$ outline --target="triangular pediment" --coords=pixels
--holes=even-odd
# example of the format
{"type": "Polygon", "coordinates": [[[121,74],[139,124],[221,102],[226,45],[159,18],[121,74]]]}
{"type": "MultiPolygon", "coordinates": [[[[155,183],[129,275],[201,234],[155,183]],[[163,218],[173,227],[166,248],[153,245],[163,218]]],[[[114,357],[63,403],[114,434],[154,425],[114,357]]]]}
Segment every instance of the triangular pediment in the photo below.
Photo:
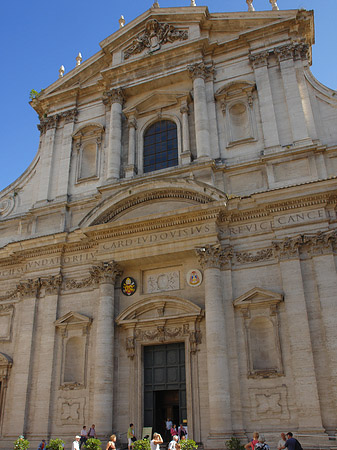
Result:
{"type": "Polygon", "coordinates": [[[189,96],[189,92],[178,92],[173,91],[169,92],[165,91],[157,91],[152,93],[144,98],[132,104],[125,108],[123,112],[127,115],[135,111],[139,115],[145,114],[157,110],[162,110],[176,105],[183,100],[187,100],[189,96]]]}
{"type": "Polygon", "coordinates": [[[125,326],[142,323],[143,324],[155,324],[166,323],[169,321],[179,321],[183,322],[189,319],[194,319],[203,317],[203,311],[201,308],[190,301],[179,297],[162,295],[160,296],[152,297],[145,299],[133,304],[124,310],[116,319],[117,325],[125,326]]]}
{"type": "Polygon", "coordinates": [[[92,321],[92,319],[86,316],[75,312],[71,311],[66,314],[54,322],[55,326],[58,327],[79,326],[85,326],[89,325],[92,321]]]}
{"type": "Polygon", "coordinates": [[[255,287],[234,300],[233,303],[234,307],[239,308],[256,307],[260,307],[266,305],[272,304],[276,304],[284,300],[281,294],[261,288],[255,287]]]}

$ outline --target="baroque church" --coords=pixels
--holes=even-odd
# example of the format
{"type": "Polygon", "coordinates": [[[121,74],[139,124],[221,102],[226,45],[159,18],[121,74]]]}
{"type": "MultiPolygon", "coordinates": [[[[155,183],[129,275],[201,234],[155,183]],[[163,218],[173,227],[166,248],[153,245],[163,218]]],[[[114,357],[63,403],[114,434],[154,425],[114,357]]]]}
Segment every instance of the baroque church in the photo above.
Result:
{"type": "Polygon", "coordinates": [[[190,6],[162,8],[157,3],[127,25],[121,17],[119,29],[100,43],[100,51],[65,74],[62,68],[58,79],[30,102],[39,117],[40,138],[38,152],[27,170],[0,194],[0,448],[7,450],[21,433],[32,443],[60,436],[68,446],[84,424],[94,424],[102,443],[114,431],[123,445],[128,424],[133,421],[139,439],[145,426],[162,433],[166,417],[188,426],[188,435],[207,449],[224,449],[226,440],[234,435],[246,443],[255,429],[264,433],[269,443],[276,443],[280,432],[292,430],[306,448],[331,449],[337,426],[336,228],[337,184],[337,93],[317,82],[310,70],[314,32],[314,11],[278,9],[276,1],[266,2],[267,11],[255,11],[251,0],[245,13],[214,13],[192,1],[190,6]]]}

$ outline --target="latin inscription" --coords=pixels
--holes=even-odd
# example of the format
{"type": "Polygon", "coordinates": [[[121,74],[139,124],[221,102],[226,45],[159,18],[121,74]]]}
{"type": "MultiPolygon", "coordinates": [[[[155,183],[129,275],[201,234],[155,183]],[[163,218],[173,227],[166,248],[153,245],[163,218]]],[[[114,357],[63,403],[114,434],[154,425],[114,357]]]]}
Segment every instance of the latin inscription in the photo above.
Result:
{"type": "Polygon", "coordinates": [[[101,250],[109,251],[117,249],[122,249],[132,247],[140,246],[150,244],[161,243],[167,241],[176,240],[186,238],[190,238],[207,233],[211,230],[211,226],[206,224],[204,225],[196,226],[184,229],[173,230],[169,231],[156,233],[143,236],[135,237],[131,237],[126,239],[118,240],[112,242],[104,243],[100,246],[101,250]]]}
{"type": "Polygon", "coordinates": [[[308,222],[318,221],[323,219],[327,217],[328,212],[323,209],[317,209],[319,210],[314,210],[276,216],[272,219],[258,222],[244,224],[236,226],[229,226],[229,234],[232,236],[246,235],[249,234],[270,232],[274,229],[280,228],[303,223],[308,222]]]}
{"type": "MultiPolygon", "coordinates": [[[[0,277],[17,276],[37,269],[56,266],[60,266],[62,258],[60,256],[56,256],[51,258],[45,258],[37,260],[30,261],[23,265],[7,269],[0,270],[0,277]]],[[[67,265],[70,264],[74,264],[93,260],[95,257],[95,253],[91,252],[90,253],[80,254],[68,256],[63,256],[63,264],[67,265]]]]}

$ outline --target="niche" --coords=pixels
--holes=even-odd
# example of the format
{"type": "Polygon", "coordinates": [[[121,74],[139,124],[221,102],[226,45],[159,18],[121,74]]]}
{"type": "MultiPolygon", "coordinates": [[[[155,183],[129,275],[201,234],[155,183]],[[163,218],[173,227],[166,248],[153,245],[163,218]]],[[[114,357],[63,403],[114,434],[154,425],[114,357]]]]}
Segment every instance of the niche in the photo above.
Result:
{"type": "Polygon", "coordinates": [[[102,141],[103,127],[99,125],[88,125],[76,132],[73,138],[73,152],[75,152],[76,164],[76,181],[77,183],[99,178],[100,174],[101,147],[102,141]]]}

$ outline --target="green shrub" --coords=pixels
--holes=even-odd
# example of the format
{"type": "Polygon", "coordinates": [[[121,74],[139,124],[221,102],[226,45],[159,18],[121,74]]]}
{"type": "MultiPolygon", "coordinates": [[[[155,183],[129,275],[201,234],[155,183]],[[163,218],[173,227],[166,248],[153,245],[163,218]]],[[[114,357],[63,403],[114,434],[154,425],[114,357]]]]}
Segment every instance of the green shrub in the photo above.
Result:
{"type": "Polygon", "coordinates": [[[198,446],[194,440],[190,439],[185,439],[187,440],[181,440],[179,443],[181,447],[181,450],[190,450],[197,449],[198,447],[198,446]]]}
{"type": "Polygon", "coordinates": [[[143,440],[138,440],[133,443],[133,450],[151,450],[150,443],[151,442],[147,439],[141,439],[143,440]]]}
{"type": "Polygon", "coordinates": [[[228,441],[225,442],[227,450],[244,450],[244,445],[242,445],[239,439],[235,437],[231,437],[228,441]]]}
{"type": "Polygon", "coordinates": [[[99,439],[93,438],[89,438],[85,443],[85,444],[83,447],[88,450],[101,450],[101,442],[99,439]]]}
{"type": "Polygon", "coordinates": [[[29,441],[23,438],[18,438],[14,443],[14,450],[26,450],[28,449],[30,444],[29,441]]]}
{"type": "Polygon", "coordinates": [[[51,439],[46,447],[47,450],[63,450],[65,442],[63,440],[59,439],[51,439]]]}

